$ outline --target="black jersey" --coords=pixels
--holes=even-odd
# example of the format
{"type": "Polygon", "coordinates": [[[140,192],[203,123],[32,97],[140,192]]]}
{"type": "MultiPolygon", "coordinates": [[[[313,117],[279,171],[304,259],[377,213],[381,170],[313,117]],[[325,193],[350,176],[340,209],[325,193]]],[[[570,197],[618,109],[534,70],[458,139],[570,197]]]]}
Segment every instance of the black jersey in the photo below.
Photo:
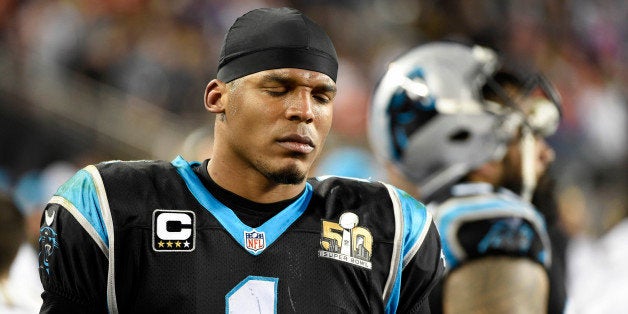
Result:
{"type": "Polygon", "coordinates": [[[44,288],[42,312],[75,312],[192,313],[283,313],[288,312],[349,313],[416,312],[426,310],[429,291],[440,279],[444,268],[441,254],[439,236],[430,215],[420,203],[402,191],[383,183],[333,177],[309,179],[304,192],[284,209],[259,226],[252,228],[241,222],[232,210],[217,200],[205,187],[192,168],[198,166],[179,157],[172,162],[108,162],[84,168],[60,188],[47,206],[42,219],[40,242],[40,273],[44,288]]]}
{"type": "Polygon", "coordinates": [[[487,183],[462,183],[452,187],[452,197],[441,203],[430,203],[429,208],[434,216],[443,241],[443,248],[449,272],[467,261],[491,255],[504,255],[516,257],[523,257],[539,263],[548,269],[551,263],[551,246],[544,218],[532,205],[505,188],[493,193],[493,187],[487,183]]]}

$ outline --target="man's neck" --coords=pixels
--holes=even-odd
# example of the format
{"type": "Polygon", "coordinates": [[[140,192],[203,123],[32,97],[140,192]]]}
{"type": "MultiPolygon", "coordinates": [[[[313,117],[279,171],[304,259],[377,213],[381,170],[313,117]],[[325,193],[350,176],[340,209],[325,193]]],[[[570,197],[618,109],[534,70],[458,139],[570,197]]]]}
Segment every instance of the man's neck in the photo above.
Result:
{"type": "Polygon", "coordinates": [[[254,202],[263,203],[272,203],[292,198],[302,192],[305,187],[305,180],[297,184],[282,184],[271,181],[253,168],[242,170],[234,167],[232,162],[221,162],[221,160],[211,159],[207,165],[207,171],[211,178],[221,187],[229,191],[254,202]]]}

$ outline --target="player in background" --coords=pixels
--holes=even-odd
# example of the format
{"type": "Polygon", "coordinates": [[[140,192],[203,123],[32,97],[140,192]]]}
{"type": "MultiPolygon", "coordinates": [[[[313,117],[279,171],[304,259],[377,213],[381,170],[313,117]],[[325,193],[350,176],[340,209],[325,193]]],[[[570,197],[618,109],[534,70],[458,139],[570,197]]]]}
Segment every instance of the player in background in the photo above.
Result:
{"type": "Polygon", "coordinates": [[[201,162],[187,161],[180,156],[171,161],[113,161],[87,166],[59,188],[43,212],[40,241],[40,275],[44,288],[42,313],[287,313],[429,313],[427,296],[440,279],[444,269],[438,232],[426,208],[407,193],[385,183],[333,177],[305,178],[323,147],[331,126],[338,65],[335,48],[324,29],[297,10],[286,8],[266,8],[251,11],[238,18],[225,36],[216,78],[207,85],[204,98],[206,110],[215,115],[212,156],[201,162]]]}
{"type": "Polygon", "coordinates": [[[405,189],[424,202],[433,214],[442,239],[448,274],[432,296],[433,312],[460,313],[561,313],[565,305],[564,292],[549,301],[550,287],[564,291],[564,277],[551,275],[551,246],[544,218],[530,203],[537,181],[554,157],[553,151],[543,139],[557,130],[560,116],[560,99],[548,80],[538,74],[525,75],[506,68],[495,51],[487,48],[451,42],[430,42],[414,48],[392,62],[374,91],[369,119],[371,145],[378,157],[386,166],[391,182],[405,189]]]}

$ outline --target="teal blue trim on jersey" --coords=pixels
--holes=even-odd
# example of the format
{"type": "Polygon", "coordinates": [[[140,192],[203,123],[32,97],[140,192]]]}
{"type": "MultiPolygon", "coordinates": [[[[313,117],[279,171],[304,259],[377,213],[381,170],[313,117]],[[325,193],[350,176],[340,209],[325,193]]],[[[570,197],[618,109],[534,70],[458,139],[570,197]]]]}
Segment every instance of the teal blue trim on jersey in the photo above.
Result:
{"type": "MultiPolygon", "coordinates": [[[[502,201],[493,199],[489,202],[484,202],[471,205],[464,205],[453,211],[448,210],[448,213],[443,215],[438,224],[438,228],[444,236],[446,240],[452,224],[458,217],[470,212],[491,209],[503,209],[506,204],[502,201]]],[[[442,243],[442,248],[448,268],[453,269],[461,262],[456,257],[452,250],[448,241],[444,240],[442,243]]]]}
{"type": "MultiPolygon", "coordinates": [[[[454,221],[460,217],[472,213],[480,216],[483,212],[487,213],[502,212],[505,214],[500,217],[524,217],[523,213],[531,214],[541,223],[540,227],[545,228],[544,220],[538,212],[528,205],[516,199],[506,199],[498,195],[493,197],[482,198],[475,202],[461,203],[457,204],[453,209],[448,207],[445,211],[438,223],[438,228],[443,236],[442,247],[448,267],[451,270],[458,266],[460,262],[454,253],[449,242],[447,240],[454,221]]],[[[539,260],[542,264],[546,264],[546,259],[545,255],[541,255],[539,260]]],[[[507,198],[509,196],[503,195],[507,198]]]]}
{"type": "Polygon", "coordinates": [[[405,260],[407,254],[412,252],[410,251],[415,245],[417,241],[423,241],[421,234],[425,233],[429,227],[428,214],[427,210],[423,204],[404,191],[397,188],[397,192],[400,198],[402,205],[402,210],[404,222],[403,255],[401,260],[405,260]]]}
{"type": "Polygon", "coordinates": [[[544,250],[543,250],[537,254],[537,259],[543,263],[545,264],[546,263],[548,259],[547,256],[547,252],[544,250]]]}
{"type": "Polygon", "coordinates": [[[413,249],[418,241],[423,241],[425,237],[421,235],[426,232],[429,227],[428,214],[427,210],[423,204],[406,192],[398,188],[394,188],[397,194],[401,203],[401,209],[403,222],[402,253],[397,270],[397,276],[390,295],[388,303],[386,305],[386,313],[395,313],[399,303],[402,274],[404,261],[408,256],[408,254],[417,254],[413,249]]]}
{"type": "Polygon", "coordinates": [[[106,229],[104,220],[101,214],[101,210],[95,185],[89,172],[84,169],[80,170],[71,178],[59,188],[55,194],[66,199],[75,206],[80,213],[90,224],[95,230],[106,245],[109,247],[109,243],[108,234],[106,229]]]}
{"type": "Polygon", "coordinates": [[[307,207],[312,196],[313,192],[312,186],[306,182],[305,191],[301,197],[270,219],[260,226],[255,228],[250,227],[241,222],[234,212],[215,198],[212,194],[208,192],[198,177],[191,168],[189,163],[180,156],[171,161],[184,180],[188,188],[201,205],[207,209],[221,224],[226,230],[245,250],[254,255],[259,255],[285,232],[291,224],[295,222],[300,217],[307,207]],[[264,243],[263,247],[247,248],[246,241],[246,233],[252,233],[263,234],[264,243]]]}
{"type": "Polygon", "coordinates": [[[514,208],[516,208],[522,211],[530,211],[535,217],[537,222],[539,222],[543,230],[547,230],[546,222],[544,217],[532,204],[525,202],[519,198],[520,197],[508,189],[502,188],[498,190],[498,195],[503,198],[506,203],[510,204],[514,208]]]}

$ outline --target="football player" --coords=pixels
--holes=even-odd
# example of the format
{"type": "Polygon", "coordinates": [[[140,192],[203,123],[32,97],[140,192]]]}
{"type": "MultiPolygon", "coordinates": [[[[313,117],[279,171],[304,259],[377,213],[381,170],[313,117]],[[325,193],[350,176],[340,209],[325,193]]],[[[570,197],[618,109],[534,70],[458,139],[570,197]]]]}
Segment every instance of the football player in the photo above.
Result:
{"type": "Polygon", "coordinates": [[[87,166],[61,186],[43,213],[40,243],[40,274],[44,288],[42,313],[288,313],[417,313],[429,311],[427,297],[444,272],[439,236],[430,215],[424,206],[402,190],[384,183],[333,177],[306,179],[307,174],[321,151],[331,126],[333,103],[336,92],[337,56],[331,40],[321,27],[297,10],[287,8],[255,9],[238,18],[225,37],[216,78],[208,83],[205,93],[205,108],[215,115],[212,158],[197,163],[178,157],[171,162],[154,161],[108,162],[87,166]]]}
{"type": "MultiPolygon", "coordinates": [[[[551,246],[544,217],[529,203],[538,180],[555,156],[544,138],[557,130],[560,116],[560,99],[551,84],[540,74],[523,74],[505,67],[496,52],[488,48],[451,42],[430,42],[414,48],[392,62],[374,91],[369,119],[370,143],[377,155],[386,165],[391,183],[402,187],[427,204],[434,217],[442,239],[447,271],[443,284],[433,293],[434,311],[450,313],[521,313],[562,312],[565,302],[564,298],[548,301],[550,285],[551,246]]],[[[556,289],[565,289],[561,278],[557,278],[556,289]]]]}

